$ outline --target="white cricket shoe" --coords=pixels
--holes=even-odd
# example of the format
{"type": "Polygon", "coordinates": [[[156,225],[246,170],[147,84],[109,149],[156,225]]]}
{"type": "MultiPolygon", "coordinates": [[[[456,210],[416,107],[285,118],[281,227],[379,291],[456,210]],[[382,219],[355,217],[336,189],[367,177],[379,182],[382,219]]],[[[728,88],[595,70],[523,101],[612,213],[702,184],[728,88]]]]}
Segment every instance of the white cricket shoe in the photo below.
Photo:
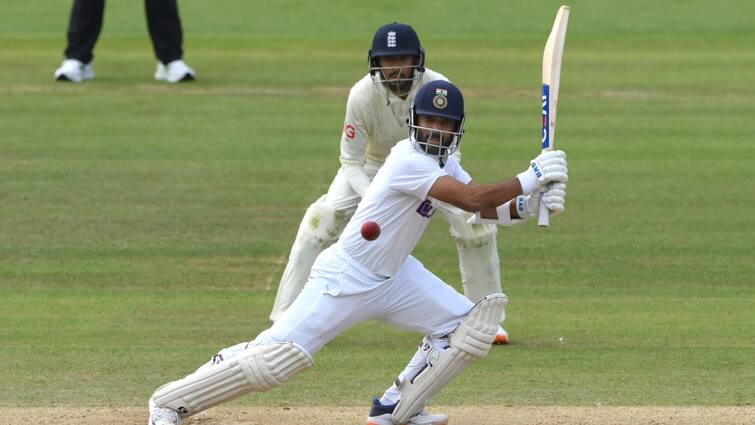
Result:
{"type": "Polygon", "coordinates": [[[496,334],[493,344],[498,345],[505,345],[509,343],[509,336],[507,332],[503,327],[499,325],[496,334]]]}
{"type": "Polygon", "coordinates": [[[92,80],[95,76],[92,63],[85,64],[77,59],[66,59],[55,72],[54,75],[55,79],[59,81],[68,81],[78,83],[84,80],[92,80]]]}
{"type": "Polygon", "coordinates": [[[154,78],[159,81],[166,81],[170,83],[174,83],[187,81],[191,81],[195,79],[195,72],[183,60],[179,59],[171,62],[166,65],[162,63],[158,63],[154,78]]]}
{"type": "MultiPolygon", "coordinates": [[[[371,409],[367,419],[367,425],[397,425],[392,419],[392,414],[396,406],[396,404],[386,406],[381,404],[379,400],[376,398],[373,400],[371,409]]],[[[447,425],[449,419],[447,415],[443,414],[431,414],[424,410],[419,413],[411,417],[408,422],[400,425],[447,425]]]]}
{"type": "Polygon", "coordinates": [[[181,425],[182,421],[178,413],[172,409],[160,407],[155,404],[152,398],[149,399],[149,417],[147,425],[181,425]]]}

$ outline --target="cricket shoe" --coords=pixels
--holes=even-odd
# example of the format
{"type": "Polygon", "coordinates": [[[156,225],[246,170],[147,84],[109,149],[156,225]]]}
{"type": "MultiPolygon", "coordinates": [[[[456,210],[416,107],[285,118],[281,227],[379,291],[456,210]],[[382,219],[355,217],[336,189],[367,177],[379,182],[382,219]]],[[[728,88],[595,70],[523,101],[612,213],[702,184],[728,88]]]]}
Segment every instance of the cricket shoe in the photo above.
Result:
{"type": "Polygon", "coordinates": [[[493,344],[498,345],[505,345],[509,343],[509,336],[505,329],[501,326],[499,324],[493,344]]]}
{"type": "Polygon", "coordinates": [[[78,83],[87,80],[92,80],[95,76],[92,63],[85,64],[77,59],[66,59],[55,72],[54,75],[55,79],[59,81],[68,81],[78,83]]]}
{"type": "Polygon", "coordinates": [[[160,407],[156,405],[152,398],[149,399],[149,417],[147,425],[181,425],[182,421],[178,413],[175,411],[169,408],[160,407]]]}
{"type": "Polygon", "coordinates": [[[183,60],[180,59],[170,62],[166,65],[162,63],[158,63],[154,78],[159,81],[166,81],[170,83],[176,83],[180,82],[191,81],[195,79],[195,72],[183,60]]]}
{"type": "MultiPolygon", "coordinates": [[[[367,425],[397,425],[392,418],[392,414],[397,404],[387,405],[382,405],[376,397],[372,402],[372,406],[367,419],[367,425]]],[[[399,425],[448,425],[448,416],[444,414],[431,414],[424,410],[410,418],[408,422],[399,425]]]]}

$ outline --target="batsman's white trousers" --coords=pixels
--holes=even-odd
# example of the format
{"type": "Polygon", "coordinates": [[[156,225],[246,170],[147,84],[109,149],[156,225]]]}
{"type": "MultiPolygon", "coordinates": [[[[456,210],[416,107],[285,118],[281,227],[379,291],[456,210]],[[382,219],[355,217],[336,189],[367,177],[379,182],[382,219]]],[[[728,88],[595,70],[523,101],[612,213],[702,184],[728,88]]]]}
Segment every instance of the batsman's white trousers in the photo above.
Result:
{"type": "Polygon", "coordinates": [[[304,288],[292,305],[272,327],[258,335],[253,344],[294,341],[313,354],[338,335],[360,322],[372,319],[429,336],[441,337],[453,331],[475,304],[429,271],[415,257],[409,256],[397,274],[389,278],[379,277],[349,257],[337,243],[324,251],[316,260],[309,279],[304,288]]]}

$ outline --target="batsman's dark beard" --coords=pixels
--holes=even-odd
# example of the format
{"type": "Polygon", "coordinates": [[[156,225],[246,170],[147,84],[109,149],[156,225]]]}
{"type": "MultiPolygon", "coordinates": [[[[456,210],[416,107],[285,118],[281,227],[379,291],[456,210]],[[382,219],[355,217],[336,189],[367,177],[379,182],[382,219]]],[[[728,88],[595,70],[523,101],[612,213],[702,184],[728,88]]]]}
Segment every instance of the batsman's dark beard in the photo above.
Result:
{"type": "Polygon", "coordinates": [[[441,146],[439,135],[436,133],[434,133],[429,137],[421,131],[419,136],[423,142],[424,151],[430,155],[438,156],[443,155],[451,144],[452,136],[444,135],[442,144],[441,146]]]}
{"type": "Polygon", "coordinates": [[[425,150],[429,155],[438,156],[441,154],[441,147],[437,145],[425,145],[425,150]]]}

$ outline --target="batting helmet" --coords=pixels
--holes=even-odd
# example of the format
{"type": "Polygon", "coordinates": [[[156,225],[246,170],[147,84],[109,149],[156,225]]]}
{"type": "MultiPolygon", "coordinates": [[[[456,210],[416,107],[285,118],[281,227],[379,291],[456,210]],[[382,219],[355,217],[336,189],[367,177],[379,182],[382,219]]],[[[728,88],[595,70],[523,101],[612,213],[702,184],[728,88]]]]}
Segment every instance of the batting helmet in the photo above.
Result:
{"type": "Polygon", "coordinates": [[[410,138],[420,150],[430,155],[438,157],[442,162],[459,147],[464,131],[465,113],[463,96],[460,90],[450,82],[443,80],[436,80],[426,84],[418,90],[411,108],[409,120],[410,138]],[[457,125],[453,131],[446,131],[438,129],[418,126],[418,116],[425,116],[436,117],[455,121],[457,125]],[[437,133],[437,141],[433,143],[433,134],[437,133]]]}

